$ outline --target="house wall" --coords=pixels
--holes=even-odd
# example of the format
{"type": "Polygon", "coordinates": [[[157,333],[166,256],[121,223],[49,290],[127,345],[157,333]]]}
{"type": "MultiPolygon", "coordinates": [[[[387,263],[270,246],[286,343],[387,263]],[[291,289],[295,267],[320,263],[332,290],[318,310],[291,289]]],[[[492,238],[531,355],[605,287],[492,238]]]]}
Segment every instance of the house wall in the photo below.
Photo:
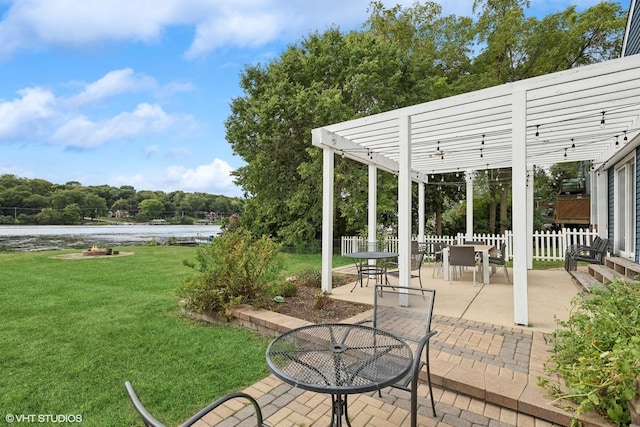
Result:
{"type": "Polygon", "coordinates": [[[636,54],[640,54],[640,7],[639,0],[632,0],[630,6],[627,32],[625,38],[622,57],[636,54]]]}
{"type": "Polygon", "coordinates": [[[635,232],[634,255],[634,261],[638,263],[640,256],[639,252],[640,244],[640,146],[635,149],[635,212],[635,232]]]}
{"type": "Polygon", "coordinates": [[[608,192],[608,216],[607,220],[608,224],[608,233],[607,237],[612,243],[614,240],[614,202],[615,198],[614,191],[614,167],[612,167],[607,170],[608,192]]]}

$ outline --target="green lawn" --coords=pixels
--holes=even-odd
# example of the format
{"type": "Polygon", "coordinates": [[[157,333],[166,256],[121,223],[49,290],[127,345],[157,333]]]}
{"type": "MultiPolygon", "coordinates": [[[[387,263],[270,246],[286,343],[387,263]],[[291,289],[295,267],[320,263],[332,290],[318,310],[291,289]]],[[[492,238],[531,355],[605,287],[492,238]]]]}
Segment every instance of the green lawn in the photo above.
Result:
{"type": "Polygon", "coordinates": [[[183,420],[214,399],[226,393],[241,389],[268,375],[264,354],[269,340],[233,326],[200,324],[180,315],[175,291],[184,278],[195,273],[181,262],[193,258],[194,247],[153,247],[120,248],[135,255],[108,258],[70,260],[50,258],[65,252],[0,253],[0,406],[5,414],[79,414],[85,426],[114,426],[137,425],[138,421],[124,389],[124,380],[130,380],[149,409],[160,419],[172,425],[183,420]]]}

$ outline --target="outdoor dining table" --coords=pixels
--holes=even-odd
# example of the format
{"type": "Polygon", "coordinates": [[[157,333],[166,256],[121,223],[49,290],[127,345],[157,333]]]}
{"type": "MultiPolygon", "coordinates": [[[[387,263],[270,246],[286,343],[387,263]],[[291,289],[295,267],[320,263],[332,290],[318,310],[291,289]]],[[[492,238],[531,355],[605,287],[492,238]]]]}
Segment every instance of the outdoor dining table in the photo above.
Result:
{"type": "Polygon", "coordinates": [[[341,426],[343,416],[350,427],[347,410],[347,395],[379,390],[396,382],[408,374],[413,362],[412,350],[404,340],[389,333],[365,325],[336,323],[338,324],[313,324],[291,330],[274,339],[269,345],[266,352],[267,363],[273,374],[285,382],[296,387],[320,393],[332,394],[332,426],[341,426]]]}
{"type": "MultiPolygon", "coordinates": [[[[363,271],[363,263],[366,259],[367,261],[372,260],[376,261],[382,259],[390,259],[398,257],[398,253],[394,252],[382,251],[362,251],[345,254],[344,256],[355,260],[359,274],[359,278],[360,286],[363,287],[363,279],[362,274],[359,273],[363,271]]],[[[356,288],[357,282],[352,289],[352,291],[356,288]]]]}
{"type": "MultiPolygon", "coordinates": [[[[480,253],[482,257],[482,261],[483,281],[484,285],[489,284],[490,280],[489,263],[489,253],[494,247],[493,245],[481,244],[474,244],[472,245],[456,245],[459,246],[473,246],[476,253],[480,253]]],[[[449,280],[449,248],[445,247],[442,251],[444,280],[447,281],[449,280]]]]}

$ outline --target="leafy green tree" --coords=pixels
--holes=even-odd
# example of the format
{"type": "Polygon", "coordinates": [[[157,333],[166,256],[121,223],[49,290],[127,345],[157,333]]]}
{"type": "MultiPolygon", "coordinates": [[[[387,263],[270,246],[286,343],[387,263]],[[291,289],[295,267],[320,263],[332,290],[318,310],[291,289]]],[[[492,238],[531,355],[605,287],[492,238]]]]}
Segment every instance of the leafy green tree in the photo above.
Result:
{"type": "Polygon", "coordinates": [[[81,223],[83,218],[83,210],[80,205],[76,204],[77,203],[72,203],[72,204],[65,206],[62,212],[62,222],[67,225],[71,225],[81,223]]]}
{"type": "Polygon", "coordinates": [[[142,200],[139,205],[141,219],[148,220],[162,218],[165,209],[163,204],[160,200],[153,198],[142,200]]]}
{"type": "Polygon", "coordinates": [[[103,216],[107,215],[107,204],[105,199],[95,194],[87,194],[84,200],[84,204],[82,206],[82,211],[84,216],[92,218],[103,216]]]}
{"type": "Polygon", "coordinates": [[[36,213],[35,217],[36,223],[42,225],[59,225],[64,223],[61,212],[57,210],[49,208],[42,209],[37,215],[36,213]]]}

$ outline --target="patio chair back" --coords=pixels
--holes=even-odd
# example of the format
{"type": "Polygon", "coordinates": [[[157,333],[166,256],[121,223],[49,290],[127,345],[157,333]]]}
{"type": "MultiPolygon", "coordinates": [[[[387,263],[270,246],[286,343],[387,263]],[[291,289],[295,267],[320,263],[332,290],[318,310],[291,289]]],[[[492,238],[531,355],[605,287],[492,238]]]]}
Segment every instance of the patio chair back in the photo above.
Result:
{"type": "Polygon", "coordinates": [[[503,267],[505,276],[507,283],[510,283],[508,272],[506,265],[505,253],[506,247],[506,243],[501,243],[499,253],[495,255],[489,255],[489,265],[501,266],[503,267]]]}
{"type": "MultiPolygon", "coordinates": [[[[412,241],[411,244],[410,263],[410,267],[411,271],[417,271],[417,274],[412,274],[411,278],[417,277],[419,280],[420,287],[422,287],[421,274],[421,269],[424,259],[425,254],[424,249],[417,241],[412,241]]],[[[386,276],[399,277],[399,272],[397,269],[399,265],[396,261],[392,262],[387,262],[385,266],[387,271],[386,276]]]]}
{"type": "Polygon", "coordinates": [[[473,246],[449,246],[449,264],[450,270],[449,274],[450,282],[451,283],[453,279],[453,272],[455,272],[455,267],[473,267],[473,284],[475,287],[475,268],[477,260],[473,246]]]}
{"type": "MultiPolygon", "coordinates": [[[[263,417],[261,409],[257,401],[249,394],[242,392],[236,392],[224,396],[208,405],[190,418],[181,425],[183,427],[191,426],[202,419],[206,415],[227,401],[238,398],[248,400],[252,405],[254,409],[256,417],[257,427],[268,427],[263,422],[263,417]]],[[[134,407],[141,417],[144,423],[148,427],[165,427],[165,425],[154,417],[143,405],[137,395],[130,382],[126,380],[125,387],[134,407]]]]}
{"type": "Polygon", "coordinates": [[[419,375],[422,368],[426,368],[426,378],[429,389],[433,415],[436,416],[435,405],[430,374],[429,353],[429,340],[438,332],[431,330],[431,324],[436,291],[432,289],[386,285],[376,285],[374,296],[373,318],[368,322],[372,322],[374,327],[388,332],[405,340],[417,343],[412,368],[408,375],[392,387],[411,392],[411,426],[417,426],[417,393],[419,381],[419,375]]]}

